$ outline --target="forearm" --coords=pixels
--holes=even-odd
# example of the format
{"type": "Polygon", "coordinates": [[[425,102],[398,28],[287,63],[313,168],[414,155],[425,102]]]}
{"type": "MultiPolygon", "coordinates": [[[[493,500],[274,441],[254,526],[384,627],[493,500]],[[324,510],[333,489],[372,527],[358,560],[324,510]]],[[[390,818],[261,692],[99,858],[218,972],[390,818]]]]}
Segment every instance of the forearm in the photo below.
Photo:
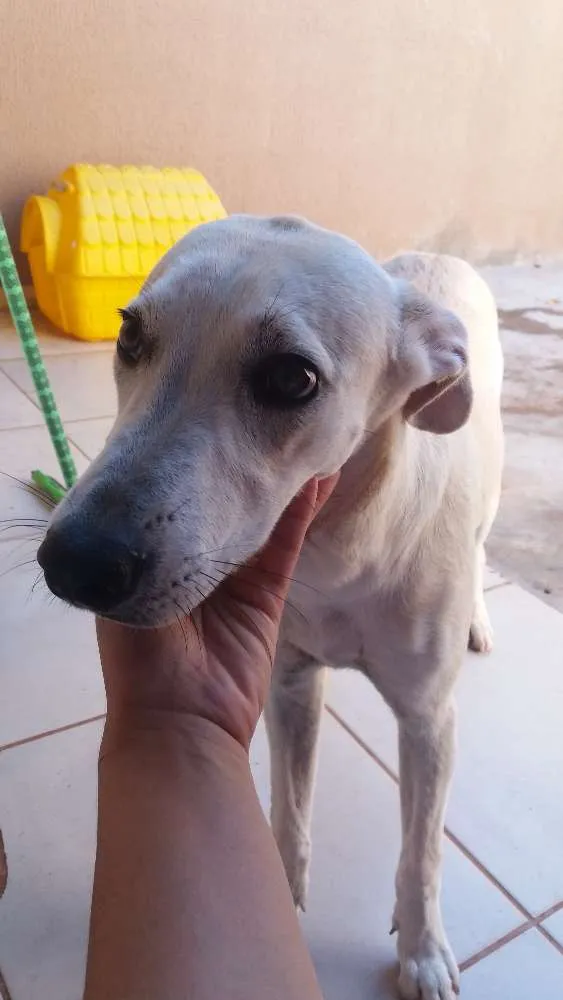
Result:
{"type": "Polygon", "coordinates": [[[279,856],[255,793],[247,757],[241,746],[211,723],[190,719],[176,728],[159,726],[135,727],[116,734],[109,730],[100,764],[98,841],[85,1000],[321,1000],[310,958],[303,943],[279,856]]]}

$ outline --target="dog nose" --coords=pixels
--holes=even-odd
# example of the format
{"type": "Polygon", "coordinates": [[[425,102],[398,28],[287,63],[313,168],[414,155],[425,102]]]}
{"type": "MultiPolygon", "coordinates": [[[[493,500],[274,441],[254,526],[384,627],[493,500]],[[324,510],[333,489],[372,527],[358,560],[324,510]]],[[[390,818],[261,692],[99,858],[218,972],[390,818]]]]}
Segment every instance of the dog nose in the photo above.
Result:
{"type": "Polygon", "coordinates": [[[123,539],[107,535],[101,536],[79,526],[63,522],[49,529],[37,553],[37,560],[44,573],[46,583],[53,594],[72,604],[101,613],[111,610],[132,596],[140,580],[146,559],[143,553],[123,539]]]}

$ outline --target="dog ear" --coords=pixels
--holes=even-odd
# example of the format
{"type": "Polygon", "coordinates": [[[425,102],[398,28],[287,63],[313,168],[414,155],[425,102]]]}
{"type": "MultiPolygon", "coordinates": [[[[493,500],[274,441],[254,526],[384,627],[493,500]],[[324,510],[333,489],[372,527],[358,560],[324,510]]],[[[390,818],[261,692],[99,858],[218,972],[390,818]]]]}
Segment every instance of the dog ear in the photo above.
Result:
{"type": "Polygon", "coordinates": [[[415,385],[402,409],[405,419],[418,429],[438,434],[448,434],[460,428],[467,420],[471,411],[473,395],[468,366],[467,333],[462,323],[453,313],[437,304],[408,284],[401,287],[401,319],[403,348],[415,385]]]}

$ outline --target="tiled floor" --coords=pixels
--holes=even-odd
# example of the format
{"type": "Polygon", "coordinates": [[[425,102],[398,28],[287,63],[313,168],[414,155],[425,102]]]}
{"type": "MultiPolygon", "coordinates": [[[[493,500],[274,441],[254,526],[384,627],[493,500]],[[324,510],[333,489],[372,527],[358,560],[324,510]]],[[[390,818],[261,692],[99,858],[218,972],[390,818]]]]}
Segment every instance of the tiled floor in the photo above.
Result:
{"type": "MultiPolygon", "coordinates": [[[[469,655],[460,684],[460,753],[448,817],[443,896],[446,926],[462,967],[462,995],[467,1000],[546,1000],[563,996],[563,736],[563,616],[491,572],[486,585],[498,644],[489,659],[469,655]]],[[[30,528],[0,529],[1,700],[0,705],[0,817],[9,869],[7,888],[0,907],[0,994],[15,1000],[77,1000],[81,992],[95,833],[96,758],[104,703],[91,619],[51,601],[39,585],[33,556],[42,524],[29,520],[30,528]]],[[[352,671],[332,675],[328,695],[314,823],[314,853],[310,905],[303,923],[327,1000],[388,1000],[393,997],[394,941],[388,936],[399,838],[394,722],[373,689],[352,671]]],[[[44,332],[48,364],[79,469],[101,448],[115,407],[109,347],[80,345],[44,332]]],[[[33,466],[58,473],[13,333],[0,315],[0,471],[25,478],[33,466]]],[[[46,512],[14,480],[0,475],[1,517],[43,518],[46,512]]],[[[262,729],[252,747],[253,768],[263,803],[268,799],[268,752],[262,729]]]]}

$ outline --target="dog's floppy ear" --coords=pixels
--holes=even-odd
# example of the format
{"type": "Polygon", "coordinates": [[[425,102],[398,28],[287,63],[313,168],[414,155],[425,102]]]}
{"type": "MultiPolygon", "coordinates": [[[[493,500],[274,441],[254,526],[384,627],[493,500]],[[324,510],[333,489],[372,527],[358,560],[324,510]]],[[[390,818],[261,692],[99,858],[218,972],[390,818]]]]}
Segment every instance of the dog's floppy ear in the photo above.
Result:
{"type": "Polygon", "coordinates": [[[400,303],[402,352],[410,369],[411,380],[415,385],[403,408],[405,419],[419,429],[438,434],[448,434],[460,428],[470,416],[473,396],[468,367],[467,333],[462,323],[453,313],[437,304],[408,284],[400,282],[400,303]]]}

